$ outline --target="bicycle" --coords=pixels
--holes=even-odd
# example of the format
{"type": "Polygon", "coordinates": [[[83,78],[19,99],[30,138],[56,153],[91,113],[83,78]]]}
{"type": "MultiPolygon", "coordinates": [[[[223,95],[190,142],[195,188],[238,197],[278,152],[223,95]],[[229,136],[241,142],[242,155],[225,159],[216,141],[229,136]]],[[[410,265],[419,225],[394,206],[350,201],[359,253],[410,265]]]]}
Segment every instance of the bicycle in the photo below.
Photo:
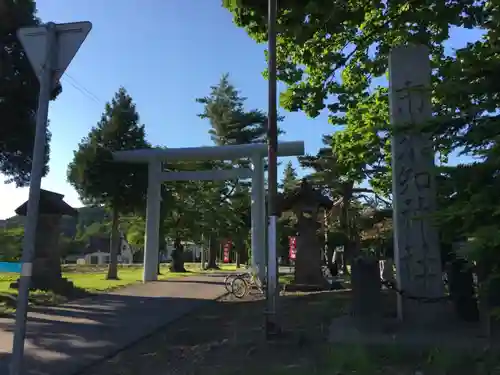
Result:
{"type": "Polygon", "coordinates": [[[251,276],[248,271],[247,272],[234,274],[227,275],[224,280],[224,284],[225,288],[229,293],[233,293],[232,284],[235,278],[240,277],[247,278],[251,277],[251,276]]]}
{"type": "Polygon", "coordinates": [[[231,286],[231,292],[235,297],[239,298],[243,298],[249,294],[252,288],[256,288],[261,294],[265,294],[265,283],[261,282],[255,271],[251,271],[243,274],[237,275],[232,279],[231,286]]]}

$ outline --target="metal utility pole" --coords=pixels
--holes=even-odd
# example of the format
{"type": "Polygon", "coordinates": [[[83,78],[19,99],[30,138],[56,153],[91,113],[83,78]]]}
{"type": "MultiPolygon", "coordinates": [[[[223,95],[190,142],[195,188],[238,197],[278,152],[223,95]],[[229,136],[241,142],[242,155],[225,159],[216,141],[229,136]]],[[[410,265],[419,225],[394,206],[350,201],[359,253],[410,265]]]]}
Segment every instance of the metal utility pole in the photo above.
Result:
{"type": "Polygon", "coordinates": [[[276,26],[277,0],[268,0],[268,210],[269,214],[268,231],[267,292],[266,299],[267,305],[265,329],[267,338],[273,337],[279,333],[279,329],[277,319],[277,302],[278,298],[277,287],[277,269],[276,232],[276,227],[278,215],[276,203],[277,191],[277,90],[276,53],[276,26]]]}

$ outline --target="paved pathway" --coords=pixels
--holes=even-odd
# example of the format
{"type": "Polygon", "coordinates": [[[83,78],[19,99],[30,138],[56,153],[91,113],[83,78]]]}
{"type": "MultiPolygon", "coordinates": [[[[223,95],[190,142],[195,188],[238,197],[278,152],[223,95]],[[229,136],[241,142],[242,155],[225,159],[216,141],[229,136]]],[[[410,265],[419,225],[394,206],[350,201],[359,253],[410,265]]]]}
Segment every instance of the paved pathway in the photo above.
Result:
{"type": "MultiPolygon", "coordinates": [[[[25,350],[26,364],[23,375],[71,375],[76,374],[93,363],[110,356],[162,327],[199,307],[203,304],[216,299],[224,294],[223,274],[207,275],[178,278],[151,283],[134,285],[111,293],[81,300],[55,307],[42,307],[30,309],[25,350]]],[[[8,363],[11,351],[13,323],[13,319],[0,319],[0,375],[8,374],[8,363]]]]}

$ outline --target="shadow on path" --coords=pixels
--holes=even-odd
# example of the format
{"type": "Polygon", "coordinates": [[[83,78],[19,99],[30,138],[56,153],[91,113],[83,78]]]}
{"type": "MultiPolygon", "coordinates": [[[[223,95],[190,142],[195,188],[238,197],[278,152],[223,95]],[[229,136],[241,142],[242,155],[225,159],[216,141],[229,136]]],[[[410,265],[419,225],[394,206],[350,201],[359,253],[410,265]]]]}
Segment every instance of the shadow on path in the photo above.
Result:
{"type": "MultiPolygon", "coordinates": [[[[154,283],[132,286],[116,293],[104,294],[55,307],[38,307],[30,309],[26,341],[24,375],[69,375],[76,374],[95,362],[109,357],[184,315],[219,297],[225,293],[224,288],[212,280],[207,280],[202,277],[191,278],[175,283],[154,283]],[[189,283],[196,282],[196,287],[189,283]]],[[[12,342],[12,333],[14,329],[13,319],[0,319],[0,374],[8,374],[8,366],[12,342]]]]}
{"type": "Polygon", "coordinates": [[[167,279],[165,280],[160,280],[157,282],[168,283],[178,283],[197,284],[205,284],[218,285],[223,286],[225,282],[221,281],[217,281],[207,280],[203,281],[197,280],[187,280],[171,279],[167,279]]]}

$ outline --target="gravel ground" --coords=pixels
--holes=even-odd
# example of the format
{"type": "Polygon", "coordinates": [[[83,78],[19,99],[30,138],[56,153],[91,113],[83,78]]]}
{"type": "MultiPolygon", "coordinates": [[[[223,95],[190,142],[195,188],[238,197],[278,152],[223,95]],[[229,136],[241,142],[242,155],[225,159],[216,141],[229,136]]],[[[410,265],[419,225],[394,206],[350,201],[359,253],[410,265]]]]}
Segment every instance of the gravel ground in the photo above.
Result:
{"type": "Polygon", "coordinates": [[[349,291],[301,294],[288,294],[280,298],[279,315],[284,332],[283,338],[275,342],[266,342],[264,335],[264,301],[258,296],[250,296],[243,300],[237,300],[229,296],[218,301],[181,319],[170,326],[81,375],[252,375],[350,375],[379,375],[477,375],[500,374],[500,354],[496,352],[483,352],[482,349],[467,353],[432,348],[424,350],[404,349],[398,346],[370,346],[331,344],[327,342],[328,332],[332,318],[347,312],[350,295],[349,291]]]}
{"type": "Polygon", "coordinates": [[[330,298],[333,293],[317,293],[308,295],[288,295],[280,299],[280,318],[285,331],[283,339],[273,343],[266,342],[263,329],[265,304],[260,295],[250,295],[244,300],[238,300],[230,295],[184,318],[105,362],[86,371],[83,375],[137,375],[141,374],[156,375],[202,375],[247,374],[262,371],[268,374],[285,370],[289,373],[317,366],[319,351],[314,349],[325,342],[328,332],[328,325],[332,312],[332,306],[339,300],[330,298]]]}

